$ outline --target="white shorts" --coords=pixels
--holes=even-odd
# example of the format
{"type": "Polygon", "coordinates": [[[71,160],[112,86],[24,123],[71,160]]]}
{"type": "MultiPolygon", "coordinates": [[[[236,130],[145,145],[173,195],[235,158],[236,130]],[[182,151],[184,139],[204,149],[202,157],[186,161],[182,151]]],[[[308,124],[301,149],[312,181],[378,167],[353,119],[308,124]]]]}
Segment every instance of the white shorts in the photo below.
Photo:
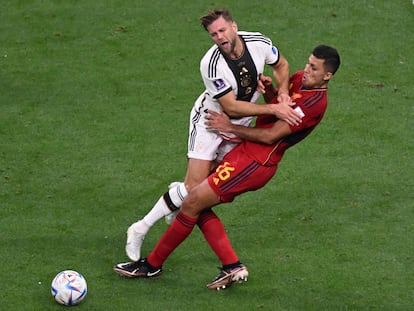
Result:
{"type": "MultiPolygon", "coordinates": [[[[205,116],[207,115],[206,108],[200,110],[198,106],[194,106],[190,115],[190,121],[188,143],[188,151],[187,156],[191,158],[210,161],[216,160],[217,161],[221,161],[225,154],[235,147],[241,140],[231,134],[219,133],[219,132],[207,129],[205,123],[206,121],[205,116]]],[[[246,117],[231,121],[235,123],[246,126],[250,125],[252,118],[250,117],[246,117]]]]}

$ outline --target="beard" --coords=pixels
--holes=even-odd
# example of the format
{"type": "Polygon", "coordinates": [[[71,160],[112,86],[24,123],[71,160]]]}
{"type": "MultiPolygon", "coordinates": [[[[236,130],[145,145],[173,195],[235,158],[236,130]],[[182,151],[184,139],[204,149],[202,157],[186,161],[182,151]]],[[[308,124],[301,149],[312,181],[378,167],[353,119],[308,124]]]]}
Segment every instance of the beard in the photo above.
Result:
{"type": "Polygon", "coordinates": [[[236,51],[237,39],[235,38],[226,42],[225,46],[221,45],[219,45],[219,48],[222,54],[230,58],[237,58],[241,56],[242,52],[240,53],[236,53],[236,51]]]}

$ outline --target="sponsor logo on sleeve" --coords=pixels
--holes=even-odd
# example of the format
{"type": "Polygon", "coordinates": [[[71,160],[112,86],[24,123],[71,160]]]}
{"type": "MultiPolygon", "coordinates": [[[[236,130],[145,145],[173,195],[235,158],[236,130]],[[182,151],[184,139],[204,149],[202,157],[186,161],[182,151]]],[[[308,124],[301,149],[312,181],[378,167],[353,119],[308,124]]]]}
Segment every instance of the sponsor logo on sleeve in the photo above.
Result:
{"type": "Polygon", "coordinates": [[[213,82],[215,86],[217,91],[218,91],[222,90],[225,86],[225,82],[221,79],[216,79],[218,80],[214,80],[213,82]]]}
{"type": "Polygon", "coordinates": [[[275,55],[277,55],[277,50],[275,46],[272,46],[272,53],[275,55]]]}

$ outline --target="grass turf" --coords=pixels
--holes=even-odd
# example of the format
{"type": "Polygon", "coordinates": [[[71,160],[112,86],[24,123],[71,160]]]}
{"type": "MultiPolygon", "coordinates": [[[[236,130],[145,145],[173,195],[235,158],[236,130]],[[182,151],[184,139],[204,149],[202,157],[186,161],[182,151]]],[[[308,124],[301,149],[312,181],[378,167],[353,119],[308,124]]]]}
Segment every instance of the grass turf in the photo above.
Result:
{"type": "MultiPolygon", "coordinates": [[[[414,91],[412,87],[414,8],[409,1],[297,1],[293,3],[268,1],[204,2],[175,1],[168,4],[158,0],[150,2],[116,1],[7,1],[2,4],[0,46],[0,175],[1,277],[3,284],[1,308],[17,310],[59,310],[49,293],[50,282],[57,272],[71,268],[83,273],[88,281],[89,293],[79,310],[237,310],[410,310],[414,302],[413,251],[413,110],[414,91]],[[158,280],[125,280],[112,273],[112,265],[126,258],[124,254],[125,231],[129,224],[147,211],[171,181],[181,180],[184,175],[188,116],[194,100],[203,89],[198,70],[199,60],[211,42],[196,18],[213,5],[228,5],[242,30],[260,31],[272,38],[290,62],[292,70],[301,69],[315,44],[324,43],[337,47],[342,57],[342,65],[330,86],[330,105],[324,121],[309,138],[288,152],[276,177],[264,189],[244,195],[231,204],[217,209],[242,260],[249,268],[251,275],[248,283],[218,293],[207,291],[204,285],[216,275],[218,262],[197,230],[166,262],[164,275],[158,280]]],[[[149,252],[167,226],[161,222],[149,233],[144,244],[144,253],[149,252]]]]}

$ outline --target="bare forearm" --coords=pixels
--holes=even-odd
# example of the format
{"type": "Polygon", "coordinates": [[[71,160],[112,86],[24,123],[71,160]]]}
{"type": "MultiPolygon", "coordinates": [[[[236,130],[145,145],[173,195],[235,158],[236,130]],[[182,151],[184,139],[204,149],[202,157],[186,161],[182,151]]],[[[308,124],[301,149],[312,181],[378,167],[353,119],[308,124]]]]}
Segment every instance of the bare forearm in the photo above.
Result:
{"type": "Polygon", "coordinates": [[[264,144],[272,144],[278,141],[287,135],[291,134],[291,130],[289,126],[286,122],[278,120],[280,121],[275,122],[272,127],[268,128],[246,127],[238,125],[232,124],[229,127],[229,132],[234,134],[242,139],[256,142],[264,144]]]}
{"type": "Polygon", "coordinates": [[[285,122],[280,120],[275,122],[272,127],[268,128],[258,128],[246,127],[238,125],[231,123],[227,115],[223,113],[218,113],[213,111],[209,111],[209,115],[205,118],[207,119],[206,124],[207,128],[210,129],[216,130],[220,132],[232,133],[241,138],[247,140],[258,142],[265,144],[271,144],[279,140],[285,136],[290,134],[291,132],[289,125],[285,122]]]}
{"type": "Polygon", "coordinates": [[[273,68],[273,73],[279,92],[279,94],[284,93],[288,94],[289,90],[289,64],[285,58],[281,55],[280,57],[281,57],[278,64],[274,67],[273,68]]]}
{"type": "Polygon", "coordinates": [[[242,101],[235,101],[235,102],[229,105],[227,105],[223,106],[223,110],[230,116],[234,118],[249,116],[255,116],[272,114],[273,110],[267,105],[258,104],[254,104],[242,101]]]}
{"type": "Polygon", "coordinates": [[[270,134],[269,129],[259,128],[248,127],[232,124],[229,128],[229,132],[234,134],[240,138],[246,140],[257,142],[265,144],[270,144],[274,142],[274,141],[270,134]]]}

